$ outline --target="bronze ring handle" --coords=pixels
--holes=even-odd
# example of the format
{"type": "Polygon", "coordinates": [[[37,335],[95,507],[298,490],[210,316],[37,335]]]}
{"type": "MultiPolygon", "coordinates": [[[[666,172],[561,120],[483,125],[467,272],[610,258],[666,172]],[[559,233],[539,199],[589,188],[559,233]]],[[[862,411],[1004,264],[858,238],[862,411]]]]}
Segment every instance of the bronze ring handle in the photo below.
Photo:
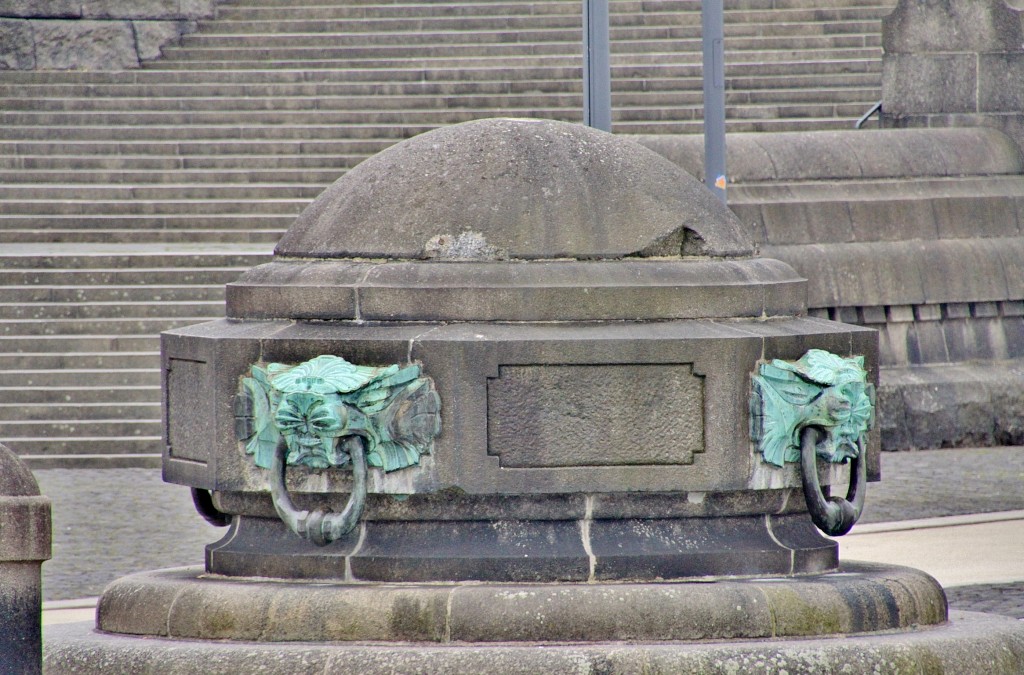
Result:
{"type": "Polygon", "coordinates": [[[804,427],[801,433],[801,461],[803,489],[806,503],[813,522],[821,531],[830,536],[840,536],[847,533],[860,517],[863,508],[866,484],[866,461],[863,437],[858,440],[858,456],[850,459],[850,480],[846,498],[831,496],[826,499],[819,483],[816,460],[816,446],[821,432],[817,427],[804,427]]]}
{"type": "Polygon", "coordinates": [[[270,474],[271,497],[278,515],[291,531],[319,546],[327,545],[352,531],[359,522],[365,504],[367,467],[365,457],[365,441],[360,435],[346,436],[340,441],[351,458],[353,469],[353,486],[347,503],[341,513],[301,510],[296,509],[287,490],[285,479],[287,446],[284,436],[280,437],[275,449],[270,474]]]}

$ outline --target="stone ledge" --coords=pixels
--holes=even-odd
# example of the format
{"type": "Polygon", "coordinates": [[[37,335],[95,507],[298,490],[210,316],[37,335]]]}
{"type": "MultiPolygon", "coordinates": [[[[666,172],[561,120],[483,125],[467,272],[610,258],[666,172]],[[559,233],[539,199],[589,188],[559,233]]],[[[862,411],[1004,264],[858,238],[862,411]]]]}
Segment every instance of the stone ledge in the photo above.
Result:
{"type": "MultiPolygon", "coordinates": [[[[979,128],[950,128],[946,129],[891,129],[875,131],[853,130],[767,133],[730,133],[726,157],[730,181],[735,184],[799,180],[906,178],[910,177],[1014,174],[1024,171],[1024,162],[1020,151],[1010,138],[993,129],[979,128]]],[[[664,156],[698,179],[703,179],[703,136],[695,135],[637,135],[629,137],[664,156]]]]}
{"type": "Polygon", "coordinates": [[[413,261],[380,263],[351,261],[298,261],[274,262],[254,268],[226,287],[228,317],[234,319],[286,319],[386,321],[600,321],[658,320],[796,315],[803,313],[806,282],[784,263],[766,258],[716,261],[659,258],[655,259],[607,261],[538,261],[527,263],[477,262],[442,263],[413,261]]]}
{"type": "Polygon", "coordinates": [[[1024,237],[1013,235],[997,237],[785,245],[764,246],[761,254],[790,264],[801,276],[808,279],[808,308],[880,306],[1019,301],[1024,297],[1024,283],[1020,275],[1020,260],[1024,259],[1024,237]]]}
{"type": "Polygon", "coordinates": [[[1017,299],[998,302],[989,301],[877,306],[812,308],[808,312],[809,316],[874,328],[879,331],[879,362],[882,368],[897,368],[920,365],[933,365],[974,361],[989,362],[1024,358],[1024,304],[1017,299]]]}
{"type": "Polygon", "coordinates": [[[884,451],[949,447],[968,447],[1024,444],[1024,359],[988,363],[966,363],[881,369],[878,393],[878,417],[884,451]]]}

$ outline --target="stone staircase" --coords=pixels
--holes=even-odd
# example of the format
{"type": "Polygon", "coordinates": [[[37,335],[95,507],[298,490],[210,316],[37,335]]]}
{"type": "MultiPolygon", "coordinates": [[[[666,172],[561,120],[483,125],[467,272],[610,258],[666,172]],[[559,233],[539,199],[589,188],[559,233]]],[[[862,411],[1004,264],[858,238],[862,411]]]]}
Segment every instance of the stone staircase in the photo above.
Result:
{"type": "Polygon", "coordinates": [[[29,244],[0,245],[0,433],[4,442],[41,467],[58,465],[133,466],[154,464],[160,448],[160,411],[159,332],[170,328],[194,323],[223,314],[223,285],[238,276],[239,271],[267,259],[265,247],[247,254],[244,244],[224,253],[209,252],[210,247],[177,247],[29,244]]]}
{"type": "MultiPolygon", "coordinates": [[[[389,2],[378,0],[321,0],[299,6],[292,0],[230,0],[181,43],[141,69],[115,72],[0,72],[0,438],[39,466],[156,464],[160,450],[158,331],[223,315],[223,283],[266,258],[278,237],[311,199],[358,161],[396,142],[440,125],[493,116],[535,116],[577,121],[581,118],[580,0],[488,0],[389,2]]],[[[796,131],[846,128],[881,96],[880,19],[894,6],[893,0],[726,0],[728,131],[796,131]]],[[[611,0],[614,131],[621,133],[699,133],[701,129],[700,3],[695,0],[611,0]]]]}

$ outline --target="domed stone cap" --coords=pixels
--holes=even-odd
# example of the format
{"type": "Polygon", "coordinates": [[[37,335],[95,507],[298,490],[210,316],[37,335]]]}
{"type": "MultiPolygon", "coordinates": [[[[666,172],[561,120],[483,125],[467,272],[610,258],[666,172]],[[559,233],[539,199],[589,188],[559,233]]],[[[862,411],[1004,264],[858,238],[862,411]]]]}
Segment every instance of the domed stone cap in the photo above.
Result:
{"type": "Polygon", "coordinates": [[[15,496],[36,496],[40,495],[38,484],[30,470],[14,452],[4,445],[0,443],[0,497],[15,496]]]}
{"type": "Polygon", "coordinates": [[[749,256],[753,247],[739,220],[703,185],[668,160],[630,140],[580,125],[546,120],[486,119],[437,129],[398,144],[361,163],[322,193],[298,218],[276,247],[277,256],[305,258],[467,259],[484,260],[557,258],[594,259],[630,256],[749,256]]]}

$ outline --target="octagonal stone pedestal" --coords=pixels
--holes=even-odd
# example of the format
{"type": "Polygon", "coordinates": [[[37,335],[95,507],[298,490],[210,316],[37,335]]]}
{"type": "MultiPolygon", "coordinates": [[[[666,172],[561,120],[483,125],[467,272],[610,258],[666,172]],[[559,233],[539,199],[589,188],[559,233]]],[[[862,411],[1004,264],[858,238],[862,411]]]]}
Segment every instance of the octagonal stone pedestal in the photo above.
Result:
{"type": "MultiPolygon", "coordinates": [[[[760,672],[768,664],[794,672],[821,672],[852,664],[885,672],[920,661],[955,669],[985,656],[993,672],[1014,672],[1024,661],[1020,630],[994,618],[966,616],[950,625],[942,588],[921,571],[840,563],[835,542],[819,534],[807,512],[799,467],[766,462],[751,436],[751,379],[765,362],[798,360],[812,349],[863,360],[869,383],[877,381],[877,336],[870,330],[806,317],[805,282],[783,263],[755,256],[742,224],[700,184],[663,158],[625,139],[576,125],[536,120],[484,120],[425,133],[367,160],[330,187],[304,212],[281,241],[271,263],[255,268],[228,287],[227,319],[164,334],[166,480],[193,487],[206,517],[232,523],[224,539],[208,547],[205,568],[140,574],[114,582],[100,601],[96,632],[72,627],[53,631],[46,659],[51,672],[98,672],[109,667],[167,672],[202,670],[289,672],[760,672]],[[351,388],[330,389],[341,410],[314,440],[312,414],[287,422],[343,460],[336,467],[282,467],[283,481],[256,463],[264,450],[291,457],[278,404],[253,397],[245,378],[271,378],[323,356],[340,357],[375,374],[390,364],[421,377],[440,402],[437,437],[421,433],[414,460],[401,467],[369,463],[360,518],[325,546],[299,536],[310,513],[331,517],[362,493],[353,465],[361,455],[335,451],[366,419],[351,388]],[[285,509],[268,488],[275,481],[294,503],[285,509]]],[[[864,431],[860,440],[867,477],[878,479],[878,434],[864,431]]],[[[846,466],[821,463],[821,483],[847,484],[846,466]]]]}

